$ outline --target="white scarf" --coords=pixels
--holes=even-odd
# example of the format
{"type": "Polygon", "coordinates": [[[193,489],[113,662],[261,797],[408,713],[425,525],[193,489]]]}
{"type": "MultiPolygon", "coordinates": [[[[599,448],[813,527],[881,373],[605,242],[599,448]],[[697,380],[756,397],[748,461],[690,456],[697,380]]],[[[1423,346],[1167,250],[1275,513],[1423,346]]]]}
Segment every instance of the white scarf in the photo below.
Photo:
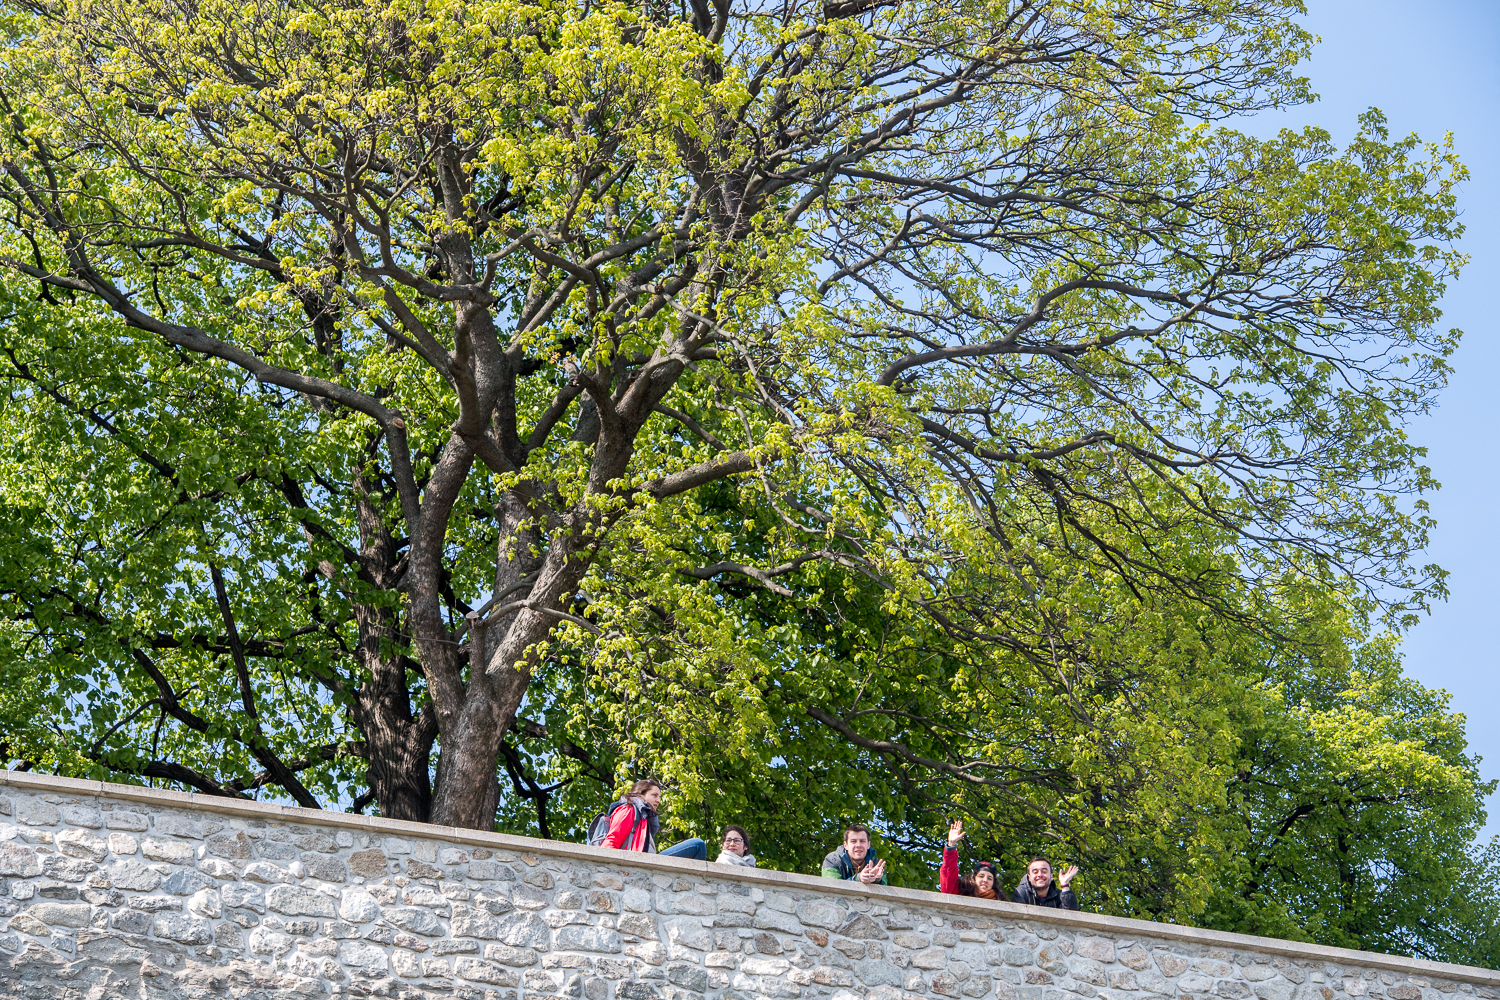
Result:
{"type": "Polygon", "coordinates": [[[722,851],[715,862],[747,867],[756,867],[756,859],[754,855],[748,852],[743,855],[737,855],[728,851],[722,851]]]}

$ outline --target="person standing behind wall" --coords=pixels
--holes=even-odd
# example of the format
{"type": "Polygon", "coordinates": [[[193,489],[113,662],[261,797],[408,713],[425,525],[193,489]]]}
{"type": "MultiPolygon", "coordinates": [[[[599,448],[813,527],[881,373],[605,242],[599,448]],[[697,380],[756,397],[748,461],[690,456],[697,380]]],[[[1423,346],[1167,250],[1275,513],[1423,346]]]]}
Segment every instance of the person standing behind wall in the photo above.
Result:
{"type": "Polygon", "coordinates": [[[956,894],[987,899],[998,899],[995,864],[983,860],[978,864],[972,877],[963,877],[959,875],[957,847],[964,836],[962,820],[955,819],[951,824],[940,870],[940,892],[947,894],[956,894]]]}
{"type": "Polygon", "coordinates": [[[845,880],[858,880],[867,884],[876,883],[885,884],[884,861],[877,858],[876,852],[871,845],[868,830],[865,826],[855,823],[845,828],[843,846],[825,856],[821,871],[823,877],[845,880]]]}
{"type": "Polygon", "coordinates": [[[1054,883],[1050,863],[1046,857],[1038,855],[1031,860],[1026,875],[1017,886],[1012,898],[1013,902],[1030,904],[1077,911],[1080,907],[1076,895],[1068,886],[1079,870],[1076,865],[1070,865],[1062,872],[1058,881],[1054,883]]]}

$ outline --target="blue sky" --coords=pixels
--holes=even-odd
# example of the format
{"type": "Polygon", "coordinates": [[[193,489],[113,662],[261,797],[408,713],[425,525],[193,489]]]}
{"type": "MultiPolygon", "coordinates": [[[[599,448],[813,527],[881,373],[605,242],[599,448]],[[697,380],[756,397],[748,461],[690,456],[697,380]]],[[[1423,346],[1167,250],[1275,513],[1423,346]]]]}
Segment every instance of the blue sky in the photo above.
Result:
{"type": "MultiPolygon", "coordinates": [[[[1429,447],[1429,463],[1444,488],[1430,500],[1439,525],[1429,551],[1431,559],[1449,571],[1450,598],[1409,633],[1403,644],[1407,674],[1451,693],[1453,709],[1467,714],[1470,748],[1485,759],[1480,769],[1486,778],[1500,778],[1500,528],[1500,345],[1493,328],[1500,309],[1500,0],[1309,0],[1305,25],[1322,39],[1304,69],[1322,100],[1311,106],[1273,115],[1249,125],[1257,133],[1269,125],[1321,124],[1343,143],[1354,133],[1357,115],[1372,105],[1386,112],[1393,137],[1415,132],[1425,139],[1440,140],[1450,130],[1472,178],[1459,193],[1466,231],[1461,249],[1473,258],[1459,280],[1448,286],[1443,324],[1465,331],[1453,377],[1435,414],[1408,428],[1412,439],[1429,447]]],[[[1494,796],[1486,836],[1500,832],[1500,796],[1494,796]]]]}

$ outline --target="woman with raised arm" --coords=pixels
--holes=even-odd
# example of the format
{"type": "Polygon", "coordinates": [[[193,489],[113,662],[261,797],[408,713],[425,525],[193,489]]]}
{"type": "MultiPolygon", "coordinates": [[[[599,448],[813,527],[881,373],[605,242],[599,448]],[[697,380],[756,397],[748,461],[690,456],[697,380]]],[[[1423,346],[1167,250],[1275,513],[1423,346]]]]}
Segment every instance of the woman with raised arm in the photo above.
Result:
{"type": "Polygon", "coordinates": [[[951,822],[940,871],[940,892],[988,899],[996,899],[996,867],[992,862],[984,861],[979,863],[972,876],[959,876],[957,846],[964,836],[962,820],[957,818],[951,822]]]}

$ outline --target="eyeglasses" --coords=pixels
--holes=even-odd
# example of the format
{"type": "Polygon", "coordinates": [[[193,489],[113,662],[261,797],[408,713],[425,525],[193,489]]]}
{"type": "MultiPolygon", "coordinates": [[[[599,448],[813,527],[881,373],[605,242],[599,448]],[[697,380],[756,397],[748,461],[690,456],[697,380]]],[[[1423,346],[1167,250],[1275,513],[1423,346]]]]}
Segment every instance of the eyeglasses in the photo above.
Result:
{"type": "Polygon", "coordinates": [[[740,837],[736,835],[728,835],[723,838],[723,843],[728,844],[744,843],[744,840],[740,837]]]}

